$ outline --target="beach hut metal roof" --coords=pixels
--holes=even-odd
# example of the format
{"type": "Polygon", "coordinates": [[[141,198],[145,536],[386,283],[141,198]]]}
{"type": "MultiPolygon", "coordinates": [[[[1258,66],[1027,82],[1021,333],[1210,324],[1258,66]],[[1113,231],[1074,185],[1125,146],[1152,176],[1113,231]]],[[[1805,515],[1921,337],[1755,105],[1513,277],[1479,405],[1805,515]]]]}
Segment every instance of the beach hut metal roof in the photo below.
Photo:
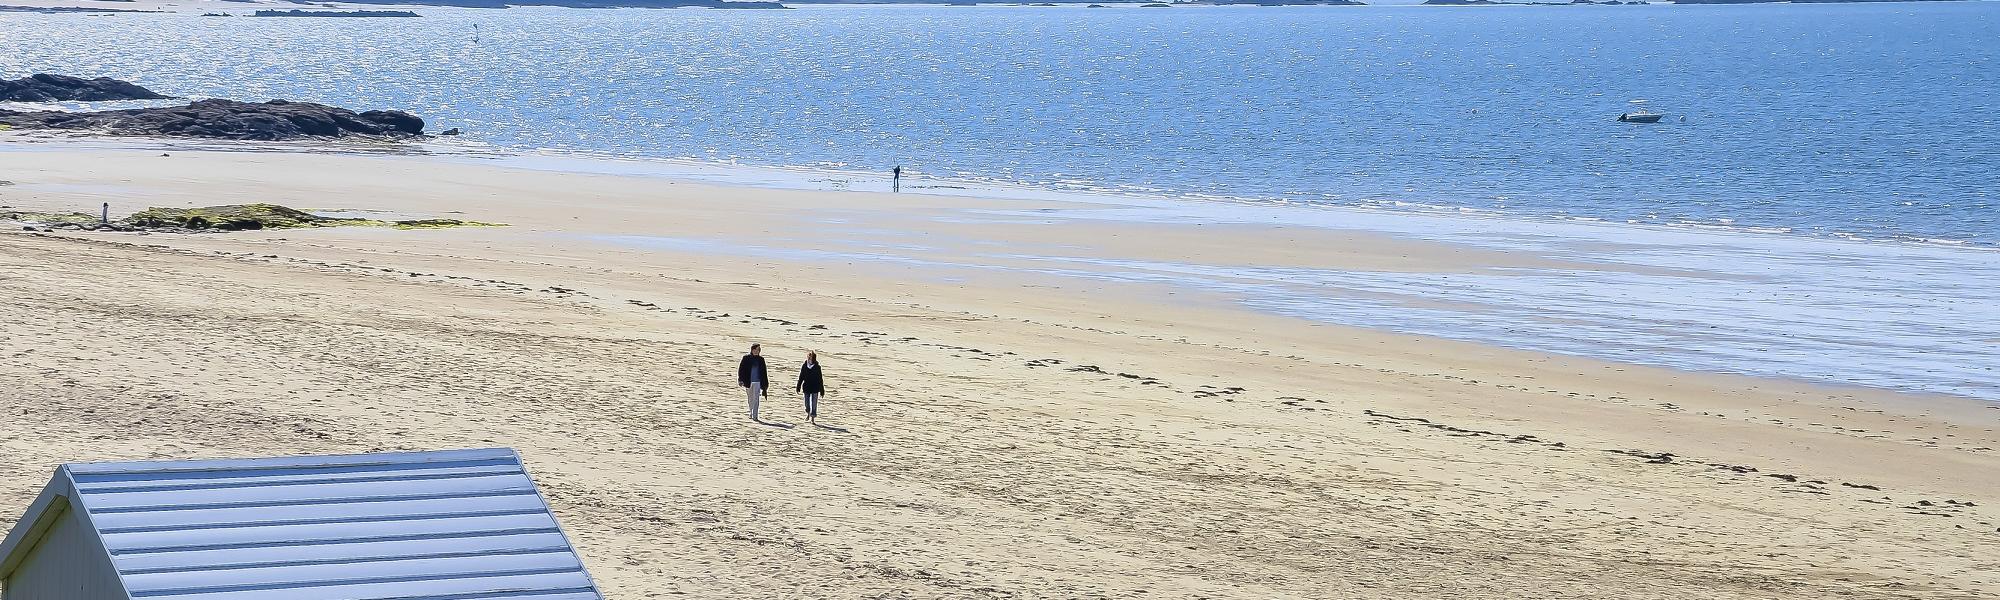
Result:
{"type": "Polygon", "coordinates": [[[378,599],[417,600],[602,600],[599,593],[513,449],[499,448],[382,454],[63,465],[0,545],[0,595],[6,600],[355,600],[378,599]]]}

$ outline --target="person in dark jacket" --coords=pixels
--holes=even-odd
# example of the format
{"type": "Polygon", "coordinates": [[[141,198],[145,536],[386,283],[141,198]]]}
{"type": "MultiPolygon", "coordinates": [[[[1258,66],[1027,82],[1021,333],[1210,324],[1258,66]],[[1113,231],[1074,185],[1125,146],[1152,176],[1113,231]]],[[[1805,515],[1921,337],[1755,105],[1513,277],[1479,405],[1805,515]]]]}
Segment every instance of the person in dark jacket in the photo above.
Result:
{"type": "Polygon", "coordinates": [[[808,424],[814,422],[816,418],[818,401],[824,392],[824,384],[820,366],[816,359],[816,353],[809,352],[800,372],[795,390],[803,393],[808,424]]]}
{"type": "Polygon", "coordinates": [[[761,422],[759,415],[759,402],[769,383],[768,369],[761,353],[761,344],[753,344],[748,355],[743,356],[739,364],[739,385],[747,389],[749,413],[753,422],[761,422]]]}

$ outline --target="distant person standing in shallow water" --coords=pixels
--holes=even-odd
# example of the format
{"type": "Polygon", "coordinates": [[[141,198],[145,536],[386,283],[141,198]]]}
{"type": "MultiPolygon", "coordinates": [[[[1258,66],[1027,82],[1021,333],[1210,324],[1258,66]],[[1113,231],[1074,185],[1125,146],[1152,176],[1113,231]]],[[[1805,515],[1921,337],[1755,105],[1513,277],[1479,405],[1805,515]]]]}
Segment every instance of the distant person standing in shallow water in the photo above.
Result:
{"type": "Polygon", "coordinates": [[[800,372],[799,378],[795,390],[803,393],[808,424],[814,422],[816,418],[818,402],[824,391],[824,387],[822,373],[814,352],[809,352],[800,372]]]}
{"type": "Polygon", "coordinates": [[[759,415],[759,402],[768,385],[768,372],[765,361],[761,355],[761,344],[753,344],[748,355],[742,358],[739,365],[739,385],[747,389],[749,414],[753,422],[761,422],[759,415]]]}
{"type": "Polygon", "coordinates": [[[900,182],[902,175],[902,167],[899,165],[892,168],[892,192],[900,192],[900,182]]]}

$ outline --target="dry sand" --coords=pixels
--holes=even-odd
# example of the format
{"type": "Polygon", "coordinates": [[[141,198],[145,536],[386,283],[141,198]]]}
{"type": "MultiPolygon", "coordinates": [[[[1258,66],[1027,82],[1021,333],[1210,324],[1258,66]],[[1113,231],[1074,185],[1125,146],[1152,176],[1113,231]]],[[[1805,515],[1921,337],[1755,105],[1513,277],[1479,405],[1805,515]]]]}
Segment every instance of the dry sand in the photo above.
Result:
{"type": "Polygon", "coordinates": [[[995,268],[994,247],[1128,259],[1438,271],[1549,263],[1549,259],[1320,229],[1061,223],[983,217],[981,210],[1035,211],[1062,203],[719,187],[654,179],[531,171],[426,158],[135,150],[0,151],[0,204],[26,209],[202,205],[262,201],[305,207],[385,210],[505,222],[512,227],[423,231],[353,228],[186,235],[0,233],[0,514],[21,510],[59,462],[507,446],[522,452],[608,597],[1003,598],[1972,598],[2000,596],[2000,411],[1980,402],[1655,369],[1318,324],[1248,312],[1225,299],[1152,285],[1100,283],[995,268]],[[775,426],[750,424],[732,374],[736,359],[751,342],[763,342],[781,375],[814,348],[830,377],[820,428],[802,424],[796,397],[782,393],[764,404],[775,426]],[[912,247],[903,263],[726,248],[818,249],[833,243],[912,247]],[[675,244],[644,250],[604,242],[600,235],[665,236],[675,244]]]}

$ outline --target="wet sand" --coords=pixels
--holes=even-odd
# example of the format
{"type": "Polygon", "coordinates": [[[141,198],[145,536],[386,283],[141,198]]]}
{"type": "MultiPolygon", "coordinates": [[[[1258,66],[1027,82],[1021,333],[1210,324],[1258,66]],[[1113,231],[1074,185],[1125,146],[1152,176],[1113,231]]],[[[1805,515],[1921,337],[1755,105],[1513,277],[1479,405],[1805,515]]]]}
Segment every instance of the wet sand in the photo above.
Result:
{"type": "Polygon", "coordinates": [[[1152,282],[1068,277],[1024,268],[1032,255],[1437,273],[1570,264],[1575,258],[1506,252],[1358,232],[1280,226],[1048,222],[1020,216],[1078,206],[1056,201],[774,190],[502,168],[430,158],[138,150],[0,152],[0,204],[30,210],[258,203],[508,222],[510,227],[415,231],[350,228],[184,236],[0,231],[0,484],[0,507],[21,508],[59,462],[506,445],[520,449],[608,597],[1269,597],[1976,598],[1999,592],[2000,412],[1987,402],[1636,366],[1309,322],[1250,310],[1226,295],[1152,282]],[[820,428],[803,424],[795,396],[766,400],[771,426],[749,423],[732,375],[737,355],[761,341],[780,374],[818,350],[830,380],[820,428]],[[899,261],[855,249],[900,246],[899,261]]]}

